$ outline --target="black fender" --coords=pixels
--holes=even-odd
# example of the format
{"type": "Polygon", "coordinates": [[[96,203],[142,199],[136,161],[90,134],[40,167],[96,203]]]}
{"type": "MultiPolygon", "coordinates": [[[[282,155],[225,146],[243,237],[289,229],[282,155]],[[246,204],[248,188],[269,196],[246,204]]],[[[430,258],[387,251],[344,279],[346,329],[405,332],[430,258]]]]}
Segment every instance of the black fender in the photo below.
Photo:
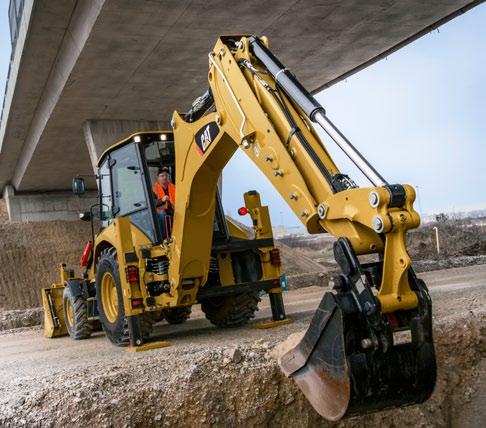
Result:
{"type": "Polygon", "coordinates": [[[74,297],[78,297],[82,296],[83,297],[88,298],[88,291],[85,282],[85,280],[81,279],[77,278],[79,279],[73,278],[75,279],[70,279],[65,282],[65,287],[69,288],[72,296],[74,297]]]}
{"type": "Polygon", "coordinates": [[[74,278],[66,281],[64,286],[69,288],[73,298],[79,297],[83,297],[86,301],[88,314],[88,317],[98,317],[98,312],[96,302],[97,301],[93,299],[87,300],[90,298],[94,298],[96,293],[94,283],[89,283],[86,279],[74,278]]]}

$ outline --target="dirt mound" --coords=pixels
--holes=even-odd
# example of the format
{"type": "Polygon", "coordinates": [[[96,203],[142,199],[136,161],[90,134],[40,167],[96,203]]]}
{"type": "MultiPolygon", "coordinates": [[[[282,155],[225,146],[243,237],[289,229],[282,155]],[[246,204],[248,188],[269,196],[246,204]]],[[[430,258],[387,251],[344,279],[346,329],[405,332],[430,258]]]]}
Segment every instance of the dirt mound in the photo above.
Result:
{"type": "Polygon", "coordinates": [[[2,224],[8,222],[8,215],[6,205],[6,203],[4,199],[0,199],[0,224],[2,224]]]}
{"type": "Polygon", "coordinates": [[[281,254],[283,268],[287,275],[305,274],[315,272],[322,272],[326,269],[320,264],[309,257],[301,250],[292,248],[278,240],[276,244],[279,249],[281,254]]]}
{"type": "Polygon", "coordinates": [[[436,244],[436,227],[438,230],[440,249],[440,258],[449,258],[465,256],[471,256],[486,255],[486,229],[472,219],[468,218],[459,219],[449,218],[443,214],[436,217],[441,221],[422,225],[417,229],[413,230],[408,233],[408,249],[412,259],[433,259],[438,258],[436,244]]]}
{"type": "Polygon", "coordinates": [[[53,376],[16,378],[11,385],[0,386],[4,399],[0,399],[0,425],[5,426],[98,426],[154,427],[163,426],[198,427],[208,426],[223,427],[277,427],[286,426],[321,427],[328,426],[351,427],[406,426],[465,427],[484,426],[485,416],[484,402],[486,367],[486,309],[480,304],[458,314],[442,316],[434,325],[439,368],[439,376],[435,392],[429,401],[421,405],[352,418],[333,425],[323,421],[310,406],[293,383],[280,373],[273,351],[277,341],[259,341],[239,346],[236,359],[234,349],[228,346],[211,347],[198,345],[183,346],[163,351],[155,351],[128,358],[113,358],[111,365],[96,364],[74,371],[59,371],[53,376]],[[27,391],[22,395],[13,396],[5,391],[18,388],[27,391]]]}
{"type": "Polygon", "coordinates": [[[0,209],[0,310],[16,309],[34,307],[41,305],[39,289],[58,281],[59,273],[58,266],[62,261],[73,267],[79,266],[79,259],[85,243],[89,238],[91,233],[89,224],[81,221],[77,222],[60,221],[44,222],[10,223],[7,220],[4,202],[2,199],[0,209]]]}
{"type": "Polygon", "coordinates": [[[477,265],[486,264],[486,255],[479,255],[475,256],[464,256],[445,258],[429,260],[414,260],[412,263],[413,267],[416,272],[424,272],[438,270],[461,267],[477,265]]]}

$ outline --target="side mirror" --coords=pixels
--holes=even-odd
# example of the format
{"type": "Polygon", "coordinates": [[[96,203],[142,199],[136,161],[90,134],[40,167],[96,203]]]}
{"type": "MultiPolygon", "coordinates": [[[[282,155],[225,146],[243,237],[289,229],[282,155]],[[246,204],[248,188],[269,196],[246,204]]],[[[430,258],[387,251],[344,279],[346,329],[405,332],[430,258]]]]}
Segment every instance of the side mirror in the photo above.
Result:
{"type": "Polygon", "coordinates": [[[90,212],[83,212],[79,214],[79,216],[80,220],[88,222],[89,220],[90,222],[92,217],[90,212]]]}
{"type": "Polygon", "coordinates": [[[83,178],[79,177],[74,177],[72,181],[72,189],[73,193],[79,195],[84,194],[86,190],[85,187],[85,183],[83,178]]]}

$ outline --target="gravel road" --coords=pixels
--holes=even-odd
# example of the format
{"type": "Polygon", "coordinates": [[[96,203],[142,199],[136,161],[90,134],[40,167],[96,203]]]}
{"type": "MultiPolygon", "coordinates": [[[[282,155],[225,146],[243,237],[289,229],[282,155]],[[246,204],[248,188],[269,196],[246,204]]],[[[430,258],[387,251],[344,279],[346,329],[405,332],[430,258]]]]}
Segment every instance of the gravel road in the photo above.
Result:
{"type": "MultiPolygon", "coordinates": [[[[286,310],[295,323],[270,330],[258,330],[250,326],[231,330],[219,330],[212,326],[196,307],[190,320],[182,326],[156,325],[156,335],[171,342],[171,347],[135,354],[111,345],[101,332],[88,340],[75,342],[69,338],[45,339],[38,327],[0,333],[0,426],[63,426],[74,423],[78,426],[278,426],[327,426],[310,407],[295,386],[279,372],[272,349],[290,334],[304,330],[326,289],[321,287],[308,287],[285,293],[286,310]],[[235,349],[242,359],[234,357],[235,349]]],[[[486,398],[485,375],[486,265],[481,265],[420,274],[430,288],[434,306],[434,326],[439,364],[439,380],[433,398],[423,405],[347,420],[338,426],[377,426],[403,423],[408,426],[477,426],[486,424],[485,407],[486,398]]],[[[264,299],[256,320],[271,317],[268,301],[264,299]]]]}

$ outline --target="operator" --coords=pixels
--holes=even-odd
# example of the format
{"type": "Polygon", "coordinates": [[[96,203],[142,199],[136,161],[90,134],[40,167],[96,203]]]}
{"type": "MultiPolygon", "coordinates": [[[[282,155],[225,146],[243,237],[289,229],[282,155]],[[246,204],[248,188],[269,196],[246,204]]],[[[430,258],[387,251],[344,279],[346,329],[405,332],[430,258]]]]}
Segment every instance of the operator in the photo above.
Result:
{"type": "Polygon", "coordinates": [[[170,234],[171,225],[175,204],[175,185],[170,181],[169,170],[167,167],[163,167],[158,170],[156,181],[152,189],[156,199],[156,207],[159,224],[163,239],[166,239],[170,234]]]}

